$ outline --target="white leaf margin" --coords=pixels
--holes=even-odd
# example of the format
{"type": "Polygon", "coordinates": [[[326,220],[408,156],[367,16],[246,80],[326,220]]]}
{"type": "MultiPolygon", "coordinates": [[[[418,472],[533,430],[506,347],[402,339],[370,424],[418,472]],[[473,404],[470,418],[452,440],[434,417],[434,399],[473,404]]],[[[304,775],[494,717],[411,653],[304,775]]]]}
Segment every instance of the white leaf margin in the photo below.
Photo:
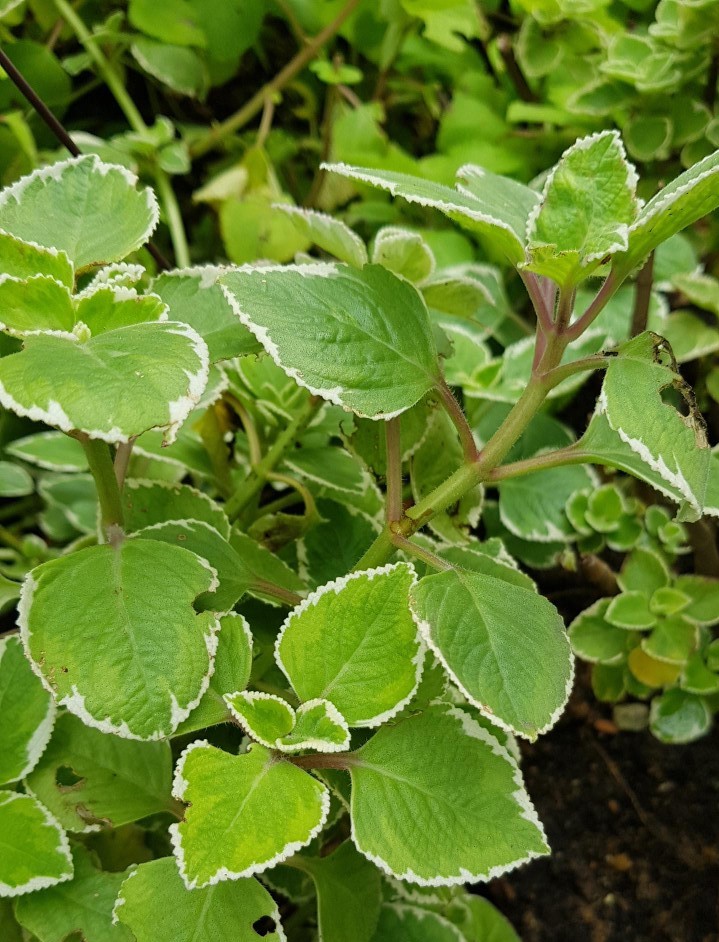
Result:
{"type": "Polygon", "coordinates": [[[53,886],[71,879],[74,874],[74,868],[69,840],[65,831],[51,812],[33,796],[16,792],[0,791],[0,806],[5,806],[19,800],[32,803],[43,815],[46,827],[55,831],[58,837],[57,849],[67,862],[68,870],[64,871],[59,877],[45,876],[41,875],[33,877],[25,883],[15,886],[0,881],[0,898],[18,896],[53,886]]]}

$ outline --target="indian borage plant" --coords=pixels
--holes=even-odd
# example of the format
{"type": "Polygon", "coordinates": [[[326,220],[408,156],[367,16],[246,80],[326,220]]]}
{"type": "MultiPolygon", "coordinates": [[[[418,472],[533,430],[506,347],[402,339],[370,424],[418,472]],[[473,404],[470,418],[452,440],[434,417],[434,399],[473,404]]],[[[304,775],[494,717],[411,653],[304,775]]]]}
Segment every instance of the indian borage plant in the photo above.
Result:
{"type": "Polygon", "coordinates": [[[482,543],[456,524],[476,522],[483,486],[567,463],[597,463],[628,470],[676,502],[684,520],[701,515],[711,469],[703,427],[665,341],[648,332],[609,352],[575,352],[603,305],[658,244],[719,205],[718,154],[690,169],[643,207],[635,197],[636,178],[613,131],[578,140],[551,172],[542,193],[474,167],[464,167],[454,190],[410,177],[340,166],[332,170],[441,210],[491,241],[520,271],[538,316],[533,361],[523,394],[480,448],[442,372],[452,350],[427,305],[436,287],[422,242],[401,229],[383,233],[372,252],[340,221],[309,211],[287,210],[310,240],[338,261],[176,270],[149,280],[141,265],[123,260],[146,241],[157,219],[155,199],[126,171],[87,156],[59,163],[24,178],[0,195],[2,329],[22,347],[0,359],[0,400],[7,409],[54,427],[15,443],[12,450],[32,465],[70,472],[46,488],[83,536],[26,574],[18,607],[19,634],[4,638],[0,666],[2,742],[0,822],[9,851],[0,860],[0,889],[14,900],[14,919],[41,941],[77,930],[102,940],[285,938],[272,889],[296,902],[289,935],[298,938],[316,921],[323,940],[388,940],[406,934],[477,940],[492,926],[512,937],[499,915],[461,889],[549,851],[544,834],[522,782],[513,736],[533,739],[553,726],[567,701],[574,670],[561,617],[495,539],[482,543]],[[598,368],[606,373],[590,428],[577,444],[511,463],[502,463],[557,386],[598,368]],[[455,472],[439,482],[429,462],[425,479],[412,467],[413,503],[404,489],[405,462],[444,415],[443,449],[455,456],[455,472]],[[101,507],[96,534],[82,516],[88,469],[101,507]],[[116,834],[129,874],[95,866],[108,858],[107,834],[116,834]],[[573,311],[578,285],[600,275],[603,283],[585,311],[573,311]],[[131,853],[132,828],[152,836],[153,860],[131,853]]]}

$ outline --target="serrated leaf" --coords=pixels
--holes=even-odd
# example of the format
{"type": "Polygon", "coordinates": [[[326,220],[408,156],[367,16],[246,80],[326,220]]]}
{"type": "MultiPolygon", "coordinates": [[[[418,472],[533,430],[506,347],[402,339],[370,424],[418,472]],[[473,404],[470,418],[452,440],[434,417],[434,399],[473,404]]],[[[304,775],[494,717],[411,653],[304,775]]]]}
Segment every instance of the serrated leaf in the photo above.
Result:
{"type": "Polygon", "coordinates": [[[65,252],[77,269],[120,260],[144,244],[156,226],[159,214],[157,201],[149,188],[138,188],[136,176],[123,167],[104,163],[94,155],[72,158],[37,170],[0,192],[0,229],[27,241],[65,252]]]}
{"type": "Polygon", "coordinates": [[[598,408],[621,439],[673,492],[681,495],[687,513],[699,515],[702,509],[709,470],[710,455],[703,420],[697,411],[690,391],[682,379],[675,371],[664,341],[655,334],[645,332],[621,346],[607,368],[598,408]],[[689,415],[685,416],[662,400],[662,390],[668,387],[674,389],[687,405],[689,415]]]}
{"type": "Polygon", "coordinates": [[[17,896],[45,888],[71,879],[73,872],[72,860],[67,836],[52,815],[34,797],[16,792],[0,791],[0,831],[5,849],[0,858],[0,897],[17,896]]]}
{"type": "Polygon", "coordinates": [[[379,266],[369,265],[359,271],[340,265],[320,263],[310,265],[247,269],[228,272],[220,280],[238,317],[250,329],[284,371],[312,393],[369,418],[387,419],[408,409],[439,381],[439,368],[427,310],[421,297],[410,285],[379,266]],[[367,382],[366,363],[373,362],[372,383],[367,382]]]}
{"type": "Polygon", "coordinates": [[[186,325],[167,322],[132,325],[94,337],[83,343],[61,336],[34,336],[26,338],[23,351],[0,359],[0,404],[20,415],[49,424],[64,431],[81,430],[91,437],[114,443],[127,441],[154,427],[166,429],[165,438],[172,442],[178,428],[200,398],[208,377],[207,349],[199,336],[186,325]]]}
{"type": "Polygon", "coordinates": [[[131,872],[122,885],[115,907],[115,918],[130,929],[137,942],[256,942],[259,934],[253,925],[271,919],[274,923],[274,930],[267,931],[264,936],[270,942],[282,942],[285,938],[281,928],[277,905],[267,891],[254,879],[236,880],[189,891],[182,881],[174,860],[165,858],[142,864],[131,872]],[[173,914],[171,919],[158,919],[158,913],[173,914]]]}
{"type": "Polygon", "coordinates": [[[547,179],[540,205],[530,218],[527,232],[528,246],[528,261],[526,267],[539,274],[549,277],[562,286],[569,287],[586,277],[608,256],[626,250],[628,242],[628,228],[635,220],[638,209],[636,194],[637,175],[633,167],[628,163],[618,131],[603,131],[579,140],[566,151],[547,179]]]}
{"type": "Polygon", "coordinates": [[[246,754],[233,756],[199,740],[186,749],[177,766],[173,795],[188,804],[183,822],[171,826],[170,831],[181,875],[187,888],[205,887],[223,880],[235,880],[258,873],[285,859],[309,843],[322,827],[329,811],[329,794],[326,788],[306,772],[285,761],[277,760],[264,746],[252,745],[246,754]]]}
{"type": "Polygon", "coordinates": [[[48,248],[32,242],[28,242],[0,230],[0,271],[14,278],[23,279],[38,275],[50,276],[71,290],[74,285],[74,272],[72,264],[66,254],[54,248],[48,248]]]}
{"type": "Polygon", "coordinates": [[[568,698],[573,678],[573,659],[561,616],[549,601],[534,591],[506,580],[508,569],[486,557],[482,572],[453,570],[424,577],[410,592],[410,604],[424,639],[470,702],[499,726],[530,739],[547,730],[556,722],[568,698]]]}
{"type": "Polygon", "coordinates": [[[230,525],[223,509],[205,493],[185,484],[157,481],[127,479],[124,484],[122,496],[125,529],[130,532],[172,520],[193,520],[202,521],[213,527],[227,540],[230,535],[230,525]]]}
{"type": "Polygon", "coordinates": [[[169,744],[165,742],[145,743],[130,741],[92,729],[71,713],[62,713],[58,718],[52,738],[40,761],[26,780],[30,790],[53,814],[64,828],[72,832],[96,831],[100,824],[116,828],[169,808],[172,770],[169,744]]]}
{"type": "Polygon", "coordinates": [[[363,241],[342,221],[324,213],[287,204],[279,203],[272,206],[275,210],[288,215],[301,235],[321,249],[341,261],[360,269],[368,262],[367,251],[363,241]]]}
{"type": "Polygon", "coordinates": [[[233,612],[220,617],[220,629],[214,671],[208,688],[197,707],[192,711],[189,717],[180,724],[175,732],[176,736],[184,735],[229,720],[229,711],[224,699],[225,695],[242,690],[247,686],[252,668],[253,638],[248,624],[243,615],[233,612]]]}
{"type": "Polygon", "coordinates": [[[384,871],[408,882],[423,885],[447,885],[491,879],[529,859],[548,852],[543,831],[527,795],[516,763],[492,736],[459,709],[434,706],[393,726],[381,728],[355,755],[350,769],[352,780],[352,838],[359,850],[384,871]],[[405,826],[407,809],[412,809],[412,826],[405,826]]]}
{"type": "Polygon", "coordinates": [[[317,892],[319,933],[321,938],[335,942],[372,942],[379,918],[381,902],[381,879],[378,870],[366,858],[359,854],[350,841],[345,841],[338,849],[328,856],[322,857],[299,856],[292,862],[302,871],[310,874],[317,892]]]}
{"type": "Polygon", "coordinates": [[[18,439],[6,445],[5,449],[8,453],[33,465],[49,470],[61,472],[82,472],[88,469],[87,460],[83,449],[79,442],[60,432],[51,431],[37,433],[18,439]]]}
{"type": "Polygon", "coordinates": [[[12,336],[21,337],[40,332],[62,332],[68,334],[72,332],[76,320],[72,297],[68,288],[53,277],[42,275],[35,275],[24,280],[0,276],[0,329],[12,336]]]}
{"type": "Polygon", "coordinates": [[[428,280],[434,272],[436,265],[434,255],[420,233],[393,226],[388,226],[380,229],[375,238],[372,256],[372,263],[380,265],[415,284],[420,284],[428,280]]]}
{"type": "Polygon", "coordinates": [[[429,909],[402,903],[385,903],[381,909],[378,926],[372,942],[393,942],[400,939],[404,942],[466,942],[465,937],[457,926],[442,915],[429,909]]]}
{"type": "Polygon", "coordinates": [[[324,169],[353,180],[383,189],[410,202],[437,209],[467,229],[490,238],[497,250],[515,264],[524,259],[526,222],[530,212],[540,196],[521,184],[478,167],[469,166],[460,170],[461,189],[454,189],[432,181],[388,170],[371,170],[340,164],[324,164],[324,169]]]}
{"type": "Polygon", "coordinates": [[[350,744],[350,730],[344,718],[330,701],[315,699],[301,704],[296,710],[294,726],[291,732],[281,737],[275,746],[282,751],[289,752],[311,749],[321,752],[338,752],[348,749],[350,744]]]}
{"type": "MultiPolygon", "coordinates": [[[[168,320],[167,307],[161,299],[154,294],[137,295],[133,289],[111,284],[106,285],[102,284],[85,290],[75,301],[75,320],[87,326],[93,336],[130,325],[168,320]]],[[[178,321],[183,319],[174,318],[178,321]]]]}
{"type": "Polygon", "coordinates": [[[125,878],[125,874],[103,872],[93,864],[89,853],[80,845],[76,845],[72,852],[74,874],[72,879],[39,892],[23,896],[17,902],[15,908],[18,922],[42,942],[63,942],[76,933],[86,942],[134,942],[132,935],[125,926],[112,924],[112,912],[117,894],[125,878]]]}
{"type": "Polygon", "coordinates": [[[202,520],[171,520],[155,524],[137,532],[133,539],[145,541],[156,541],[190,551],[207,562],[216,575],[217,584],[197,598],[195,604],[199,611],[229,612],[247,590],[252,577],[245,568],[240,557],[222,535],[209,524],[202,520]]]}
{"type": "Polygon", "coordinates": [[[295,712],[286,700],[276,695],[260,691],[245,691],[226,695],[225,700],[230,712],[248,733],[253,738],[262,745],[270,749],[274,747],[277,740],[291,732],[295,723],[295,712]]]}
{"type": "Polygon", "coordinates": [[[192,606],[193,599],[216,586],[215,574],[195,554],[177,546],[134,538],[115,547],[103,544],[40,565],[26,578],[19,607],[21,631],[25,650],[46,686],[59,701],[91,727],[135,739],[156,739],[169,735],[197,704],[209,684],[219,624],[210,612],[197,616],[192,606]]]}
{"type": "Polygon", "coordinates": [[[615,259],[613,269],[618,279],[623,279],[645,259],[653,249],[683,229],[687,228],[719,206],[719,151],[716,151],[691,167],[668,184],[643,206],[636,220],[629,229],[627,250],[615,259]]]}
{"type": "Polygon", "coordinates": [[[408,606],[408,593],[415,577],[411,566],[399,563],[367,571],[354,572],[319,588],[288,615],[278,636],[275,651],[277,663],[302,700],[327,699],[337,708],[350,726],[376,726],[395,715],[411,697],[416,689],[422,669],[423,653],[408,606]]]}
{"type": "Polygon", "coordinates": [[[0,783],[15,782],[27,775],[36,765],[49,742],[55,719],[56,710],[54,702],[33,672],[17,635],[0,639],[0,740],[2,747],[0,754],[0,783]]]}
{"type": "Polygon", "coordinates": [[[208,346],[210,362],[214,363],[223,360],[258,352],[262,349],[261,345],[246,328],[238,321],[217,280],[223,269],[215,266],[200,266],[160,273],[151,283],[150,290],[161,298],[168,306],[170,319],[189,324],[198,332],[208,346]]]}

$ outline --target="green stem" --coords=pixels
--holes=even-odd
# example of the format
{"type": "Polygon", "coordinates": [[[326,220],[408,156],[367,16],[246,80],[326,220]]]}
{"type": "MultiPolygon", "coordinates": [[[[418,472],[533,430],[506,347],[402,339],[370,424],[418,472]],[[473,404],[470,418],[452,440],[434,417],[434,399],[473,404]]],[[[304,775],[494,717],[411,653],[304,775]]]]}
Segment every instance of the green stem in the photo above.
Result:
{"type": "Polygon", "coordinates": [[[476,460],[479,454],[472,430],[468,423],[465,415],[457,400],[444,379],[436,387],[441,399],[442,404],[458,432],[464,455],[465,461],[470,462],[476,460]]]}
{"type": "Polygon", "coordinates": [[[262,110],[267,99],[272,97],[283,88],[307,65],[314,59],[321,49],[339,30],[345,21],[362,0],[349,0],[334,19],[306,44],[274,78],[267,83],[240,109],[221,123],[217,124],[191,146],[190,153],[193,158],[201,156],[212,150],[228,136],[240,129],[258,113],[262,110]]]}
{"type": "Polygon", "coordinates": [[[407,510],[404,518],[390,528],[386,527],[354,568],[359,569],[375,568],[385,563],[396,547],[394,540],[397,535],[407,538],[440,513],[454,504],[471,489],[486,480],[519,438],[542,405],[551,387],[545,378],[560,362],[567,343],[565,335],[553,334],[549,337],[536,372],[532,376],[526,388],[500,427],[489,440],[476,460],[465,464],[446,480],[415,505],[407,510]]]}
{"type": "MultiPolygon", "coordinates": [[[[134,131],[140,134],[147,132],[148,128],[138,109],[128,93],[122,80],[81,18],[67,0],[54,0],[57,11],[73,30],[81,44],[94,63],[99,73],[134,131]]],[[[179,207],[167,173],[159,166],[154,169],[155,181],[163,206],[174,250],[177,267],[187,267],[190,263],[189,250],[179,207]]]]}
{"type": "Polygon", "coordinates": [[[310,397],[291,422],[279,435],[264,457],[253,469],[251,473],[242,486],[238,488],[225,505],[225,511],[231,520],[236,519],[242,512],[260,493],[265,484],[268,475],[283,456],[284,452],[295,440],[305,427],[318,407],[320,400],[316,397],[310,397]]]}
{"type": "Polygon", "coordinates": [[[564,448],[534,456],[534,457],[499,466],[489,473],[486,479],[487,484],[518,477],[538,471],[557,467],[592,462],[591,456],[577,449],[577,443],[564,448]]]}
{"type": "Polygon", "coordinates": [[[435,554],[399,534],[393,534],[393,542],[396,548],[416,557],[438,571],[447,571],[453,569],[452,565],[435,554]]]}
{"type": "Polygon", "coordinates": [[[167,173],[161,167],[156,167],[154,171],[155,180],[159,196],[164,208],[165,218],[170,234],[174,252],[176,267],[181,268],[189,267],[191,261],[189,247],[177,198],[167,173]]]}
{"type": "Polygon", "coordinates": [[[122,529],[124,517],[120,491],[115,472],[113,460],[108,444],[100,440],[85,437],[81,440],[87,459],[89,467],[95,481],[101,510],[102,525],[106,534],[110,536],[111,528],[122,529]]]}
{"type": "Polygon", "coordinates": [[[606,368],[613,358],[613,355],[597,354],[562,365],[556,367],[547,373],[544,378],[549,389],[553,388],[563,381],[571,376],[581,372],[595,371],[601,369],[606,368]]]}
{"type": "Polygon", "coordinates": [[[292,591],[284,588],[264,579],[259,578],[255,578],[249,587],[253,591],[268,597],[276,599],[291,608],[293,608],[303,601],[303,597],[292,591]]]}

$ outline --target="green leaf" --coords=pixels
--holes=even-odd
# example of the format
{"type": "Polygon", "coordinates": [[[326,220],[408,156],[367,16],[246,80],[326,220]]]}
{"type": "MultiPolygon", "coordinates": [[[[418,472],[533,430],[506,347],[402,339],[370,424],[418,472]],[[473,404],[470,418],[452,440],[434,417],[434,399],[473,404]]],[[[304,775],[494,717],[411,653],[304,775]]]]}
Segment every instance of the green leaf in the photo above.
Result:
{"type": "Polygon", "coordinates": [[[283,463],[300,477],[333,491],[354,494],[364,494],[371,484],[367,474],[359,461],[342,448],[328,445],[324,447],[305,447],[289,451],[283,463]]]}
{"type": "Polygon", "coordinates": [[[662,742],[672,744],[685,744],[700,738],[708,732],[712,723],[712,715],[707,702],[702,698],[674,687],[653,700],[650,709],[650,730],[662,742]]]}
{"type": "Polygon", "coordinates": [[[439,381],[439,368],[427,311],[421,296],[409,285],[378,265],[369,265],[359,271],[340,265],[318,263],[309,265],[247,269],[228,272],[220,280],[239,319],[252,331],[282,370],[314,394],[372,419],[388,419],[410,408],[439,381]],[[368,362],[373,363],[371,383],[365,367],[368,362]]]}
{"type": "Polygon", "coordinates": [[[102,825],[116,828],[167,809],[171,805],[170,796],[172,771],[170,748],[167,742],[136,742],[103,733],[86,725],[72,714],[62,713],[58,718],[52,738],[40,761],[27,778],[28,788],[53,814],[64,828],[73,832],[95,831],[102,825]]]}
{"type": "Polygon", "coordinates": [[[682,612],[683,616],[700,625],[713,625],[719,622],[719,581],[696,575],[687,574],[678,576],[674,583],[674,588],[690,597],[691,602],[682,612]]]}
{"type": "Polygon", "coordinates": [[[26,241],[65,252],[77,270],[91,265],[119,261],[145,243],[155,228],[159,215],[158,204],[150,188],[138,188],[136,176],[123,167],[105,163],[95,156],[91,155],[68,159],[37,170],[0,192],[0,229],[26,241]]]}
{"type": "Polygon", "coordinates": [[[23,351],[0,359],[0,403],[17,414],[57,427],[63,431],[82,430],[90,436],[112,443],[125,442],[151,428],[164,428],[167,442],[173,441],[177,431],[201,396],[208,378],[207,349],[199,336],[186,325],[167,322],[133,325],[96,336],[83,343],[61,336],[40,335],[26,338],[23,351]]]}
{"type": "Polygon", "coordinates": [[[687,513],[697,516],[702,510],[709,470],[710,452],[707,445],[704,423],[695,406],[691,392],[673,367],[670,352],[661,338],[648,331],[621,346],[607,368],[598,408],[621,439],[673,492],[681,495],[687,513]],[[674,389],[689,409],[687,417],[662,400],[662,391],[667,388],[674,389]]]}
{"type": "Polygon", "coordinates": [[[209,80],[205,64],[197,53],[191,49],[138,36],[130,47],[130,52],[139,65],[150,75],[179,94],[202,99],[207,91],[209,80]]]}
{"type": "Polygon", "coordinates": [[[282,203],[276,203],[274,209],[289,216],[299,233],[319,248],[338,259],[361,270],[368,260],[367,252],[364,242],[342,221],[324,213],[282,203]]]}
{"type": "Polygon", "coordinates": [[[379,918],[381,902],[381,878],[378,869],[359,854],[350,841],[346,841],[328,857],[314,857],[300,855],[293,860],[293,865],[310,874],[317,890],[318,916],[320,938],[337,942],[372,942],[379,918]]]}
{"type": "Polygon", "coordinates": [[[5,851],[0,856],[0,897],[16,896],[42,889],[71,879],[73,871],[69,842],[65,833],[51,814],[33,796],[7,791],[0,791],[0,830],[5,851]]]}
{"type": "Polygon", "coordinates": [[[350,746],[350,730],[344,718],[329,700],[314,699],[301,704],[296,711],[294,727],[291,732],[281,737],[275,747],[284,752],[292,752],[310,749],[325,753],[345,751],[350,746]]]}
{"type": "Polygon", "coordinates": [[[371,942],[395,942],[400,939],[404,942],[466,942],[466,938],[457,926],[441,915],[428,909],[402,903],[385,903],[381,909],[378,926],[371,942]]]}
{"type": "Polygon", "coordinates": [[[54,702],[33,672],[17,636],[8,636],[0,639],[0,741],[2,745],[0,752],[0,783],[15,782],[26,776],[36,765],[48,744],[54,724],[56,711],[54,702]]]}
{"type": "Polygon", "coordinates": [[[465,713],[454,708],[434,706],[395,725],[382,728],[354,756],[350,769],[352,781],[352,839],[360,851],[387,873],[414,884],[435,886],[489,880],[532,858],[549,852],[544,834],[523,785],[521,775],[513,759],[491,735],[465,713]],[[411,808],[411,826],[407,826],[407,810],[411,808]]]}
{"type": "Polygon", "coordinates": [[[239,556],[223,536],[209,524],[199,520],[171,520],[155,524],[137,532],[133,539],[145,541],[156,541],[190,551],[207,562],[216,575],[217,584],[196,599],[196,608],[201,611],[229,612],[248,588],[251,578],[239,556]]]}
{"type": "Polygon", "coordinates": [[[174,44],[204,47],[207,41],[204,33],[197,23],[191,4],[182,0],[133,0],[129,2],[128,17],[132,26],[149,36],[174,44]]]}
{"type": "Polygon", "coordinates": [[[76,298],[75,318],[79,327],[82,323],[88,328],[93,336],[127,326],[149,322],[167,321],[167,307],[159,297],[151,294],[140,296],[136,294],[134,289],[114,284],[101,284],[87,289],[76,298]]]}
{"type": "Polygon", "coordinates": [[[553,605],[534,590],[509,580],[510,569],[486,557],[482,564],[483,571],[452,570],[424,577],[411,591],[410,603],[424,639],[469,701],[501,728],[531,739],[551,728],[559,717],[569,696],[573,679],[573,658],[561,617],[553,605]]]}
{"type": "Polygon", "coordinates": [[[629,229],[627,250],[615,259],[613,268],[617,278],[622,279],[643,262],[653,249],[681,230],[687,228],[719,206],[719,150],[694,165],[670,182],[642,207],[636,220],[629,229]]]}
{"type": "Polygon", "coordinates": [[[306,582],[314,588],[349,572],[374,540],[378,532],[377,526],[362,514],[353,511],[346,505],[326,500],[319,500],[316,505],[322,520],[304,535],[297,545],[298,558],[302,575],[306,582]]]}
{"type": "Polygon", "coordinates": [[[622,663],[626,656],[628,645],[628,637],[627,632],[608,623],[606,619],[607,609],[610,603],[610,599],[600,599],[581,613],[569,626],[569,637],[572,648],[577,656],[588,662],[610,665],[622,663]]]}
{"type": "Polygon", "coordinates": [[[324,169],[359,182],[383,189],[410,202],[438,209],[463,227],[488,237],[499,253],[506,256],[513,265],[524,260],[525,235],[527,220],[532,209],[539,202],[539,196],[527,187],[508,178],[498,176],[482,168],[469,165],[459,170],[459,188],[455,189],[427,180],[394,171],[372,170],[340,164],[322,164],[324,169]]]}
{"type": "Polygon", "coordinates": [[[219,625],[212,613],[196,614],[192,606],[193,599],[216,586],[216,576],[203,561],[188,550],[158,542],[132,538],[115,547],[109,545],[95,546],[43,564],[26,577],[19,607],[19,622],[26,652],[45,685],[62,704],[93,728],[134,739],[155,739],[170,735],[197,705],[209,683],[219,625]]]}
{"type": "Polygon", "coordinates": [[[122,496],[125,529],[129,532],[141,530],[142,528],[169,521],[190,520],[201,521],[213,527],[227,540],[230,535],[230,525],[223,509],[205,493],[189,485],[170,482],[127,479],[124,484],[122,496]]]}
{"type": "Polygon", "coordinates": [[[698,631],[697,626],[681,616],[675,616],[661,619],[648,636],[642,640],[641,645],[644,651],[653,658],[667,663],[685,665],[698,646],[698,631]]]}
{"type": "Polygon", "coordinates": [[[682,689],[694,694],[707,696],[719,693],[719,675],[710,669],[701,653],[697,652],[690,656],[682,671],[681,682],[682,689]]]}
{"type": "Polygon", "coordinates": [[[193,327],[207,344],[211,363],[258,352],[263,348],[246,327],[239,323],[217,280],[223,269],[207,265],[161,273],[151,283],[150,290],[166,303],[172,320],[186,323],[193,327]]]}
{"type": "Polygon", "coordinates": [[[434,272],[436,265],[434,255],[428,245],[419,233],[393,226],[387,226],[379,230],[375,237],[372,256],[372,263],[381,265],[389,270],[415,284],[420,284],[428,280],[434,272]]]}
{"type": "Polygon", "coordinates": [[[584,466],[562,466],[524,475],[501,482],[499,489],[499,509],[501,522],[511,533],[523,539],[545,543],[567,541],[574,536],[574,530],[565,513],[565,505],[573,493],[594,483],[593,474],[584,466]]]}
{"type": "Polygon", "coordinates": [[[40,332],[56,332],[69,335],[72,331],[76,320],[71,294],[67,287],[59,282],[54,277],[43,275],[35,275],[25,280],[0,276],[0,329],[12,336],[21,337],[40,332]]]}
{"type": "Polygon", "coordinates": [[[50,276],[71,290],[74,285],[74,272],[72,264],[66,254],[54,248],[43,247],[33,242],[28,242],[0,230],[0,272],[13,278],[25,279],[38,275],[50,276]]]}
{"type": "Polygon", "coordinates": [[[229,711],[224,698],[228,694],[243,690],[248,684],[252,667],[253,639],[249,626],[243,615],[233,612],[220,617],[220,629],[214,669],[209,686],[198,705],[191,713],[189,717],[180,724],[175,732],[176,737],[224,722],[229,719],[229,711]]]}
{"type": "Polygon", "coordinates": [[[33,493],[34,489],[34,482],[31,476],[22,466],[4,461],[0,461],[0,497],[7,498],[26,496],[33,493]]]}
{"type": "Polygon", "coordinates": [[[413,568],[404,562],[370,570],[355,572],[326,584],[310,594],[286,619],[277,638],[275,654],[278,664],[301,700],[329,699],[351,726],[373,727],[391,718],[410,700],[417,687],[422,669],[423,653],[408,605],[408,592],[415,579],[413,568]]]}
{"type": "Polygon", "coordinates": [[[306,846],[321,829],[329,812],[329,793],[325,787],[305,771],[285,761],[278,761],[264,746],[252,745],[247,753],[237,756],[230,755],[200,740],[189,746],[180,758],[175,775],[174,797],[188,805],[183,821],[169,828],[181,876],[188,889],[209,886],[223,880],[236,880],[266,870],[306,846]]]}
{"type": "Polygon", "coordinates": [[[627,248],[628,228],[636,217],[638,209],[636,194],[637,175],[633,167],[629,164],[618,131],[603,131],[579,140],[566,151],[547,179],[541,201],[530,217],[527,231],[528,245],[528,261],[526,267],[539,274],[549,277],[562,286],[570,287],[588,276],[605,258],[627,248]]]}
{"type": "Polygon", "coordinates": [[[270,749],[274,748],[277,740],[291,732],[295,723],[295,713],[291,706],[281,697],[261,691],[246,691],[227,695],[225,699],[230,712],[248,733],[253,738],[262,745],[270,749]]]}
{"type": "Polygon", "coordinates": [[[73,529],[86,534],[96,534],[98,526],[98,500],[95,482],[91,474],[46,475],[41,481],[38,489],[50,508],[56,508],[73,529]]]}
{"type": "Polygon", "coordinates": [[[33,893],[20,898],[14,906],[19,923],[42,942],[62,942],[76,933],[86,942],[134,942],[133,936],[126,927],[113,924],[112,914],[117,894],[125,878],[125,874],[103,872],[95,867],[88,852],[80,845],[76,845],[72,852],[74,875],[72,879],[38,893],[33,893]]]}
{"type": "Polygon", "coordinates": [[[480,896],[470,895],[462,900],[466,913],[466,920],[460,925],[467,942],[521,942],[519,937],[505,917],[487,900],[480,896]]]}
{"type": "Polygon", "coordinates": [[[234,528],[230,537],[230,544],[242,561],[242,565],[252,578],[253,582],[248,591],[252,594],[262,597],[266,601],[277,601],[265,597],[255,583],[259,580],[268,581],[292,592],[301,592],[305,590],[305,585],[296,573],[280,558],[250,537],[234,528]]]}
{"type": "Polygon", "coordinates": [[[280,915],[276,904],[268,892],[254,879],[236,880],[189,891],[181,880],[176,863],[169,857],[142,864],[130,872],[122,886],[114,910],[114,917],[131,930],[137,942],[256,942],[258,934],[253,925],[271,919],[276,927],[263,936],[269,942],[283,942],[285,937],[280,924],[280,915]],[[171,914],[172,918],[157,918],[161,914],[171,914]]]}
{"type": "Polygon", "coordinates": [[[79,442],[60,432],[51,431],[35,433],[7,444],[5,448],[8,454],[21,459],[33,465],[49,470],[61,472],[82,472],[88,469],[87,460],[83,449],[79,442]]]}
{"type": "Polygon", "coordinates": [[[648,596],[640,591],[628,591],[621,594],[612,599],[606,611],[606,618],[609,623],[623,629],[641,631],[656,625],[657,619],[650,609],[648,596]]]}

